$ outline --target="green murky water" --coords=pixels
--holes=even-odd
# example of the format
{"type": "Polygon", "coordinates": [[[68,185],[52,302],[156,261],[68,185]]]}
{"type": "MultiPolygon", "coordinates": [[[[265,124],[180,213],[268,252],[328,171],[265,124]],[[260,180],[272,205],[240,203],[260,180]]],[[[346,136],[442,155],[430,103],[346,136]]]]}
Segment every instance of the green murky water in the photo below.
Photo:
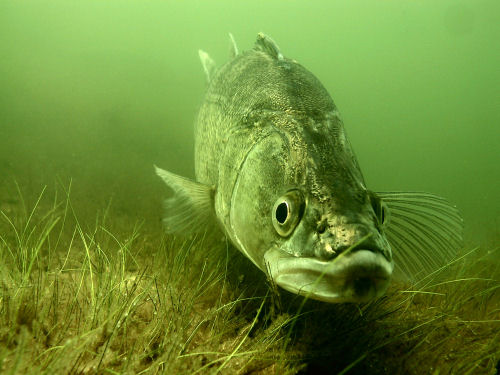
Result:
{"type": "MultiPolygon", "coordinates": [[[[498,145],[500,138],[500,56],[498,52],[500,3],[496,0],[402,1],[344,1],[237,1],[65,2],[24,2],[4,1],[0,2],[0,184],[5,187],[15,178],[26,192],[38,193],[41,186],[73,180],[75,202],[90,213],[106,205],[111,196],[117,213],[157,223],[161,214],[161,200],[167,193],[153,171],[153,163],[183,175],[193,176],[193,122],[206,83],[196,50],[203,48],[221,65],[229,56],[228,31],[233,33],[241,51],[251,48],[259,30],[275,38],[285,55],[301,62],[323,82],[341,111],[346,128],[370,188],[377,190],[425,190],[447,197],[461,208],[466,222],[466,237],[472,244],[497,238],[500,224],[498,187],[500,175],[498,145]]],[[[2,199],[8,199],[9,191],[3,189],[2,199]]]]}
{"type": "Polygon", "coordinates": [[[242,370],[239,354],[248,355],[249,373],[281,373],[278,365],[303,366],[303,374],[354,369],[355,373],[424,373],[466,373],[465,369],[486,375],[499,368],[498,255],[500,232],[499,164],[500,104],[500,2],[496,0],[458,0],[190,1],[4,1],[0,1],[0,246],[1,254],[0,369],[28,373],[40,368],[52,374],[50,367],[85,372],[97,369],[113,371],[178,368],[188,372],[209,368],[212,359],[229,374],[242,370]],[[153,164],[186,176],[193,177],[193,124],[206,82],[197,51],[202,47],[221,65],[230,57],[228,32],[232,32],[241,50],[251,49],[259,31],[272,36],[286,56],[294,58],[316,75],[330,92],[343,117],[347,131],[370,189],[429,191],[448,198],[459,206],[465,219],[466,252],[477,245],[486,245],[450,271],[447,281],[400,291],[397,285],[371,309],[347,304],[318,306],[319,315],[302,315],[294,332],[282,310],[261,313],[262,325],[248,341],[240,337],[259,316],[261,296],[253,307],[237,297],[253,283],[250,275],[239,275],[238,257],[232,258],[231,270],[207,288],[209,297],[193,298],[203,277],[219,277],[216,256],[205,270],[207,248],[194,248],[196,256],[178,257],[184,247],[166,252],[161,233],[162,201],[168,190],[154,173],[153,164]],[[272,332],[275,347],[267,347],[267,321],[283,333],[297,332],[297,345],[288,347],[272,332]],[[45,195],[31,220],[23,207],[33,208],[45,184],[45,195]],[[55,230],[36,246],[39,232],[45,232],[53,215],[55,230]],[[172,295],[184,296],[179,304],[153,311],[164,301],[172,301],[172,295]],[[108,322],[129,322],[106,338],[108,322]],[[64,191],[71,183],[72,213],[65,204],[64,191]],[[202,327],[201,321],[219,321],[220,331],[202,327]],[[42,252],[29,263],[23,256],[40,248],[42,252]],[[117,308],[94,311],[94,306],[104,306],[104,299],[117,308]],[[171,349],[180,343],[187,350],[184,357],[171,349]],[[141,297],[128,298],[132,281],[141,297]],[[62,205],[51,211],[54,191],[62,205]],[[82,321],[88,321],[80,333],[71,329],[82,321]],[[102,281],[94,294],[92,276],[102,281]],[[139,267],[126,255],[139,258],[139,267]],[[228,364],[224,356],[237,354],[228,364]],[[15,268],[29,264],[28,272],[15,268]]]}

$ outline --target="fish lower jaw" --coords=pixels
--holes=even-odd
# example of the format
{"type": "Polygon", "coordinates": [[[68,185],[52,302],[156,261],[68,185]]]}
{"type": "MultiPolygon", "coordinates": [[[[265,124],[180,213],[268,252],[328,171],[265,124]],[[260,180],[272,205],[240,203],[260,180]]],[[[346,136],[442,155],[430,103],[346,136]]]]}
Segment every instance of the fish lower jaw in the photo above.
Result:
{"type": "Polygon", "coordinates": [[[376,253],[369,250],[360,250],[330,261],[323,261],[312,258],[293,257],[278,250],[274,249],[265,254],[271,276],[277,285],[291,292],[305,296],[309,298],[332,303],[354,302],[358,303],[370,301],[383,295],[389,284],[393,268],[393,264],[387,261],[382,254],[376,253]]]}

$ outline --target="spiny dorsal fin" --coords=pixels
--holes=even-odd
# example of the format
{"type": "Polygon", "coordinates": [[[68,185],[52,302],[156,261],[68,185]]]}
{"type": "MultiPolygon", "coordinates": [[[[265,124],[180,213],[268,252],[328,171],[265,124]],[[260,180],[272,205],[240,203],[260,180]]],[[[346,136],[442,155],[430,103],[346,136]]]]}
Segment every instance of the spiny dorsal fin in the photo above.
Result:
{"type": "Polygon", "coordinates": [[[213,59],[204,51],[200,49],[198,52],[207,80],[209,83],[214,74],[216,69],[216,65],[213,59]]]}
{"type": "Polygon", "coordinates": [[[396,277],[416,281],[440,269],[455,257],[458,249],[462,246],[462,239],[463,221],[457,209],[445,199],[432,194],[421,192],[385,192],[377,194],[387,206],[389,213],[384,231],[392,247],[395,264],[396,277]]]}
{"type": "Polygon", "coordinates": [[[266,53],[272,57],[279,60],[283,60],[283,56],[279,48],[275,42],[268,36],[263,33],[258,33],[256,43],[254,48],[261,51],[266,53]]]}
{"type": "Polygon", "coordinates": [[[237,45],[235,41],[234,37],[231,32],[230,34],[229,32],[230,44],[230,57],[233,58],[237,56],[238,54],[238,50],[237,45]]]}
{"type": "Polygon", "coordinates": [[[165,207],[166,215],[163,219],[167,233],[174,233],[184,235],[188,235],[194,233],[201,233],[212,226],[216,225],[214,209],[214,188],[210,186],[190,180],[159,168],[155,166],[156,173],[174,192],[175,195],[165,201],[165,207]]]}

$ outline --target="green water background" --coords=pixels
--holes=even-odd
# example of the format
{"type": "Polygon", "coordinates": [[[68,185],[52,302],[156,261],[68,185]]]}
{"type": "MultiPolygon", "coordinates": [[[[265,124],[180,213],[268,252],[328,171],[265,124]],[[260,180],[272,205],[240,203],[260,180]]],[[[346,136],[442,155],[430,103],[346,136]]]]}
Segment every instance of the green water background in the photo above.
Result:
{"type": "Polygon", "coordinates": [[[394,190],[430,191],[446,197],[459,206],[466,221],[466,238],[473,243],[498,240],[500,221],[499,179],[500,104],[500,4],[499,0],[330,1],[66,1],[0,1],[0,175],[1,199],[8,200],[14,193],[9,184],[15,178],[28,195],[36,196],[42,186],[73,181],[73,200],[91,215],[113,199],[114,214],[158,223],[161,212],[161,200],[168,192],[153,172],[153,163],[180,174],[193,177],[193,122],[204,91],[205,79],[198,57],[198,48],[208,51],[219,65],[229,57],[228,31],[233,33],[241,51],[251,48],[259,30],[275,38],[285,56],[298,60],[321,80],[338,106],[369,187],[375,191],[394,190]]]}

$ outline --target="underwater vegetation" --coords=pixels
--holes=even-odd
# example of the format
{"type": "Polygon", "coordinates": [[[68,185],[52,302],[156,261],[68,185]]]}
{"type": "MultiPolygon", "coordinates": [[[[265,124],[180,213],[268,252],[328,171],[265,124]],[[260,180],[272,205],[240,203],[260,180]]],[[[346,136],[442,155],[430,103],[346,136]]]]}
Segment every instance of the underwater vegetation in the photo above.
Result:
{"type": "Polygon", "coordinates": [[[85,374],[174,374],[302,374],[313,373],[386,374],[493,374],[500,358],[500,270],[497,262],[498,248],[463,249],[460,256],[433,274],[410,285],[392,285],[384,297],[366,304],[331,304],[304,299],[268,284],[263,274],[249,267],[246,258],[223,242],[215,242],[201,236],[181,240],[164,234],[161,228],[113,221],[114,212],[112,203],[95,217],[80,217],[71,196],[72,185],[61,185],[54,189],[42,188],[37,196],[27,195],[14,183],[9,186],[9,200],[2,191],[0,210],[0,364],[2,373],[52,374],[56,373],[85,374]]]}

